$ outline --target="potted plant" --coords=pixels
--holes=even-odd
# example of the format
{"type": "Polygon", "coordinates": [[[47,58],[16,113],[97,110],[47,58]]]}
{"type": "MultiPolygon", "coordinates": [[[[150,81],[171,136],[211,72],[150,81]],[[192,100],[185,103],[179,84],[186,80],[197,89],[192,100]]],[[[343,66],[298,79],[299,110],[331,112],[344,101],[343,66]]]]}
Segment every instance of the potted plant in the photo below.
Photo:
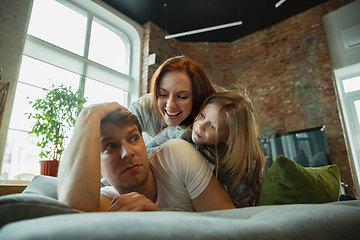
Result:
{"type": "Polygon", "coordinates": [[[42,89],[47,92],[44,98],[37,99],[34,101],[29,101],[29,103],[36,111],[36,113],[25,113],[28,115],[28,119],[36,119],[36,122],[29,133],[30,134],[35,133],[39,138],[41,135],[41,140],[36,144],[42,148],[42,149],[39,155],[42,159],[44,158],[49,159],[40,161],[40,174],[42,175],[57,176],[57,172],[60,159],[64,151],[64,142],[68,137],[69,130],[75,125],[76,119],[82,109],[83,105],[86,101],[86,100],[81,94],[80,90],[73,92],[71,87],[65,87],[61,85],[57,87],[52,85],[51,89],[42,89]]]}

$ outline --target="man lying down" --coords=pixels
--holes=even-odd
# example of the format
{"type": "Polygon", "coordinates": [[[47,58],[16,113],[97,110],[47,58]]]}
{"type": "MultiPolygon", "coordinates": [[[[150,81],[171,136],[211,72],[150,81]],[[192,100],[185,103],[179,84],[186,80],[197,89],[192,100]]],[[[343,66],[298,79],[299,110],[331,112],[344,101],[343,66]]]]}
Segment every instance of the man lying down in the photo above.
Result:
{"type": "Polygon", "coordinates": [[[76,124],[73,136],[61,162],[58,174],[58,196],[60,201],[75,209],[88,212],[107,211],[150,211],[162,208],[177,208],[187,211],[209,211],[235,208],[231,200],[224,189],[212,173],[213,167],[192,145],[185,141],[176,139],[168,141],[157,149],[148,157],[145,145],[141,135],[141,127],[136,116],[116,103],[105,103],[88,107],[82,110],[76,124]],[[102,174],[112,186],[101,188],[100,178],[102,174]]]}

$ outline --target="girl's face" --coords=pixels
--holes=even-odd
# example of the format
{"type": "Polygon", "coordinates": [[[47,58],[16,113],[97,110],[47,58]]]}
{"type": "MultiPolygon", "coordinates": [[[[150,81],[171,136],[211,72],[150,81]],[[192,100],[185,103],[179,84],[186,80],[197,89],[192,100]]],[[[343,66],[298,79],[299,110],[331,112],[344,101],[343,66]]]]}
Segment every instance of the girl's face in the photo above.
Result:
{"type": "Polygon", "coordinates": [[[192,133],[192,139],[195,144],[206,145],[215,145],[216,133],[216,125],[218,128],[218,139],[217,143],[221,143],[225,142],[228,134],[228,131],[226,125],[225,117],[224,111],[221,115],[217,123],[217,117],[221,107],[217,104],[208,104],[199,114],[196,119],[193,126],[192,133]]]}
{"type": "Polygon", "coordinates": [[[192,108],[193,97],[192,92],[192,86],[190,78],[184,72],[180,71],[170,71],[165,74],[160,81],[159,89],[159,93],[157,102],[161,114],[164,118],[166,123],[170,126],[177,126],[191,114],[192,108]]]}

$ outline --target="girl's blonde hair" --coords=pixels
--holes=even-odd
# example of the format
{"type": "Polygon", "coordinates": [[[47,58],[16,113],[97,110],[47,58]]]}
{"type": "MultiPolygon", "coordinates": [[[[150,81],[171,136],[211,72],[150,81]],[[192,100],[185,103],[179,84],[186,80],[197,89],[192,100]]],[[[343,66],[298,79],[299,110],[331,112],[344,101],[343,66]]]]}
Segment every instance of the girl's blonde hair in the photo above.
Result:
{"type": "MultiPolygon", "coordinates": [[[[250,199],[250,204],[253,204],[259,195],[262,183],[262,175],[266,160],[260,148],[259,141],[258,130],[252,103],[248,96],[244,93],[226,91],[216,93],[207,98],[200,111],[205,108],[207,104],[216,104],[221,107],[217,117],[217,121],[224,112],[226,118],[226,123],[228,131],[228,138],[225,143],[225,153],[219,157],[217,143],[215,144],[216,164],[217,170],[219,165],[228,177],[229,175],[229,181],[228,190],[231,198],[238,203],[240,199],[238,199],[234,194],[234,188],[241,180],[249,182],[251,186],[253,195],[250,199]]],[[[216,128],[216,140],[217,138],[217,126],[216,128]]]]}

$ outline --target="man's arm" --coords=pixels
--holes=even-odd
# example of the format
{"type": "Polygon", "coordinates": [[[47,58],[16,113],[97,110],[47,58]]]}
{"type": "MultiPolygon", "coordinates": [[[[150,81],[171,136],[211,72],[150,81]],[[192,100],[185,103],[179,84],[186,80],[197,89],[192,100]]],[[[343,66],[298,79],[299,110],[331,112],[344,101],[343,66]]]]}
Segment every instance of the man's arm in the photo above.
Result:
{"type": "Polygon", "coordinates": [[[63,202],[75,209],[89,212],[100,211],[106,209],[110,206],[111,198],[100,198],[100,138],[100,128],[101,120],[114,111],[123,107],[117,103],[106,103],[104,104],[94,105],[84,109],[80,114],[77,120],[72,138],[61,162],[58,174],[58,193],[59,201],[63,202]]]}
{"type": "Polygon", "coordinates": [[[100,192],[101,192],[100,199],[101,204],[104,208],[101,209],[101,211],[149,211],[158,209],[158,207],[149,199],[143,195],[136,192],[132,192],[125,194],[120,195],[114,188],[110,187],[103,187],[100,192]]]}
{"type": "Polygon", "coordinates": [[[194,207],[197,212],[210,211],[215,210],[234,209],[235,207],[232,201],[224,188],[216,178],[213,174],[208,185],[204,191],[197,197],[193,199],[192,200],[194,207]]]}

